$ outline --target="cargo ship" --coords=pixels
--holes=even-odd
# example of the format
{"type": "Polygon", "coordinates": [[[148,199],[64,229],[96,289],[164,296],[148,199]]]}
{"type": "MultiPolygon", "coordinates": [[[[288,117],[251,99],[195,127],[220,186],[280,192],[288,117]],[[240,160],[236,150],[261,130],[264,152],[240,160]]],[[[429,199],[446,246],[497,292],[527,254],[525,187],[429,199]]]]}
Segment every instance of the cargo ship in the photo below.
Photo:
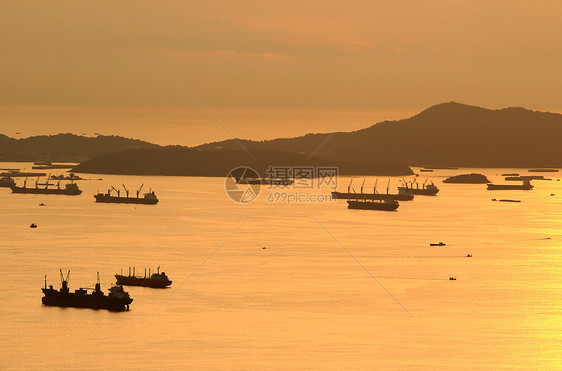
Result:
{"type": "Polygon", "coordinates": [[[492,183],[487,184],[487,189],[490,190],[530,190],[534,187],[532,186],[529,180],[525,180],[524,179],[523,184],[490,184],[492,183]]]}
{"type": "Polygon", "coordinates": [[[143,197],[139,197],[141,191],[144,184],[136,191],[136,197],[129,197],[129,190],[123,185],[126,192],[126,196],[124,197],[120,196],[120,190],[119,190],[112,186],[105,194],[99,193],[94,196],[96,202],[105,203],[115,203],[136,204],[156,205],[159,201],[154,192],[151,189],[148,193],[144,193],[143,197]],[[112,189],[116,194],[116,195],[111,194],[112,189]]]}
{"type": "Polygon", "coordinates": [[[377,210],[390,211],[395,211],[399,206],[399,202],[395,200],[387,199],[380,201],[369,201],[365,200],[361,201],[357,200],[347,200],[349,210],[350,209],[377,210]]]}
{"type": "Polygon", "coordinates": [[[236,184],[257,184],[261,185],[280,186],[288,186],[294,183],[294,179],[284,178],[236,178],[236,184]]]}
{"type": "Polygon", "coordinates": [[[408,184],[404,179],[403,181],[403,186],[398,188],[399,192],[407,193],[413,195],[423,195],[434,196],[440,191],[433,182],[426,185],[427,179],[422,185],[420,189],[419,185],[416,179],[408,184]],[[414,187],[415,184],[415,189],[414,187]]]}
{"type": "Polygon", "coordinates": [[[144,277],[140,277],[136,276],[133,267],[133,273],[131,276],[131,269],[129,266],[129,273],[127,277],[121,274],[116,274],[115,276],[118,284],[122,285],[137,286],[149,287],[154,288],[164,288],[171,285],[172,283],[166,275],[165,272],[160,273],[159,271],[160,267],[158,265],[157,269],[157,273],[151,274],[150,269],[147,277],[146,270],[145,271],[144,277]]]}
{"type": "Polygon", "coordinates": [[[11,170],[6,172],[0,173],[0,176],[8,176],[13,178],[16,177],[38,177],[45,176],[48,174],[41,172],[24,172],[13,170],[11,170]]]}
{"type": "Polygon", "coordinates": [[[71,182],[71,183],[66,184],[64,188],[60,188],[60,180],[56,185],[56,187],[52,187],[48,180],[45,184],[40,184],[45,187],[39,187],[39,184],[36,180],[35,187],[27,187],[25,179],[23,187],[21,187],[14,185],[11,187],[12,193],[35,194],[43,194],[66,195],[79,195],[83,192],[78,187],[76,183],[71,182]]]}
{"type": "Polygon", "coordinates": [[[378,193],[376,190],[378,180],[376,181],[374,186],[373,193],[363,193],[363,191],[365,180],[363,182],[360,193],[355,192],[352,187],[353,178],[348,187],[347,192],[332,192],[331,194],[333,198],[340,199],[370,200],[385,200],[387,199],[401,201],[409,201],[414,199],[414,195],[411,194],[399,188],[399,192],[397,194],[393,194],[389,193],[389,185],[387,185],[387,189],[386,193],[378,193]]]}
{"type": "Polygon", "coordinates": [[[105,309],[113,311],[120,311],[129,310],[129,306],[133,301],[127,292],[125,292],[122,286],[112,286],[106,296],[101,289],[99,278],[99,272],[94,290],[90,293],[84,288],[80,288],[71,293],[68,286],[70,270],[65,278],[63,275],[62,270],[60,270],[61,282],[61,290],[55,290],[51,284],[47,289],[47,276],[45,276],[45,285],[42,289],[44,296],[42,299],[42,303],[47,306],[70,307],[101,309],[105,309]]]}

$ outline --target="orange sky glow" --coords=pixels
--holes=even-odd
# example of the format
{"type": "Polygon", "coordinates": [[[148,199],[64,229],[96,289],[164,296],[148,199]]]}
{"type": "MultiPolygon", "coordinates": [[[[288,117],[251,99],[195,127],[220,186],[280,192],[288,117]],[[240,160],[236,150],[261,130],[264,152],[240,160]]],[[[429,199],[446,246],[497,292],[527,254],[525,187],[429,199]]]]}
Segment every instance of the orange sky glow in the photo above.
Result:
{"type": "MultiPolygon", "coordinates": [[[[183,145],[225,139],[211,120],[206,128],[196,123],[205,113],[146,52],[151,52],[201,102],[213,113],[232,112],[233,135],[256,139],[298,135],[313,131],[331,131],[338,125],[340,116],[350,112],[381,82],[388,79],[361,109],[361,120],[341,129],[350,130],[368,126],[386,117],[405,118],[432,105],[448,101],[454,101],[491,108],[519,106],[537,110],[562,111],[558,91],[562,85],[561,4],[557,1],[526,2],[522,1],[398,1],[394,2],[352,1],[308,1],[262,2],[253,0],[192,2],[176,1],[125,1],[120,2],[26,1],[4,1],[0,15],[0,47],[2,51],[0,95],[0,132],[12,136],[17,128],[29,135],[69,129],[74,132],[113,132],[135,137],[135,125],[145,140],[150,140],[150,128],[156,125],[179,125],[183,145]],[[130,116],[129,112],[150,112],[149,119],[130,116]],[[407,58],[406,63],[390,77],[391,72],[407,58]],[[342,112],[331,117],[325,112],[342,112]],[[174,112],[185,116],[172,118],[174,112]],[[91,112],[104,112],[92,117],[91,112]]],[[[168,144],[173,137],[165,138],[155,135],[153,140],[168,144]]]]}

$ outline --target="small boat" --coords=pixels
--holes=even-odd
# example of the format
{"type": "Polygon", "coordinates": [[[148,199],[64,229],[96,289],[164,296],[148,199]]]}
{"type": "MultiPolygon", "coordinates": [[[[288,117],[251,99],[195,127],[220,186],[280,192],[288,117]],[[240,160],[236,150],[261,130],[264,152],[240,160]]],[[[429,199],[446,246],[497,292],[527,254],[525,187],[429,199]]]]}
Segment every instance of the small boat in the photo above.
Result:
{"type": "Polygon", "coordinates": [[[395,200],[390,199],[386,199],[377,202],[375,201],[361,200],[363,201],[357,200],[347,200],[349,210],[350,209],[376,210],[391,211],[395,211],[399,206],[399,202],[395,200]]]}
{"type": "Polygon", "coordinates": [[[146,268],[144,277],[140,277],[135,275],[135,271],[133,267],[133,273],[131,276],[131,269],[129,266],[129,275],[125,276],[121,274],[116,274],[115,276],[118,284],[122,285],[137,286],[149,287],[154,288],[164,288],[171,285],[172,283],[164,272],[160,273],[159,271],[160,267],[158,265],[157,269],[157,273],[151,274],[149,269],[148,277],[146,274],[146,268]]]}
{"type": "Polygon", "coordinates": [[[37,225],[33,223],[30,225],[30,228],[37,228],[37,225]]]}
{"type": "Polygon", "coordinates": [[[448,278],[450,279],[448,280],[456,280],[456,277],[452,276],[448,278]]]}
{"type": "Polygon", "coordinates": [[[493,184],[491,183],[487,184],[487,189],[490,190],[531,190],[533,187],[530,182],[529,180],[524,180],[522,185],[514,184],[493,184]]]}
{"type": "Polygon", "coordinates": [[[442,242],[438,242],[440,243],[430,243],[430,246],[446,246],[446,244],[442,242]]]}
{"type": "Polygon", "coordinates": [[[42,303],[47,306],[72,307],[99,309],[105,309],[115,311],[129,310],[129,305],[133,301],[127,292],[125,292],[122,286],[112,286],[107,295],[102,292],[98,274],[97,282],[92,293],[88,293],[85,288],[80,288],[74,292],[70,292],[68,285],[70,271],[68,271],[66,278],[63,275],[62,270],[60,270],[61,282],[61,290],[55,290],[51,284],[47,289],[47,276],[45,276],[45,285],[42,289],[44,296],[42,299],[42,303]]]}

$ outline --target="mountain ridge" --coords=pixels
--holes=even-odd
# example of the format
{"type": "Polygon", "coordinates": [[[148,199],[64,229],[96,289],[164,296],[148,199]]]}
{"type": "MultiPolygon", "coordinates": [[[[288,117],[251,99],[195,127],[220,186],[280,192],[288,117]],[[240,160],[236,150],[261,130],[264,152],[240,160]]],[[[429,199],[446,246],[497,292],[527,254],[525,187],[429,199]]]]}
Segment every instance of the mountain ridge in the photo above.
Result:
{"type": "MultiPolygon", "coordinates": [[[[453,102],[448,102],[432,106],[409,118],[395,121],[383,121],[360,130],[350,132],[320,133],[291,138],[279,138],[267,141],[241,141],[249,149],[271,149],[310,154],[328,137],[331,137],[316,153],[319,157],[349,161],[393,160],[413,166],[510,167],[530,167],[535,166],[562,167],[562,151],[558,150],[557,140],[562,134],[562,114],[530,110],[519,107],[511,107],[492,110],[480,107],[453,102]]],[[[205,144],[195,148],[211,150],[221,147],[225,149],[231,149],[238,144],[232,140],[205,144]]]]}

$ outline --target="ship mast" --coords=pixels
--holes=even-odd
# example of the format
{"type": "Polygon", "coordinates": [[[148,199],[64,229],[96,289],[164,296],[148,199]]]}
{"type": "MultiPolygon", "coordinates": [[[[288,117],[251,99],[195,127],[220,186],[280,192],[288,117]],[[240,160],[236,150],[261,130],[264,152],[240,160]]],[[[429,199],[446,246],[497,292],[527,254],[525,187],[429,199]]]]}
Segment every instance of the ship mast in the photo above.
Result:
{"type": "Polygon", "coordinates": [[[120,195],[120,190],[118,190],[113,186],[110,187],[117,193],[117,197],[121,196],[120,195]]]}
{"type": "Polygon", "coordinates": [[[142,190],[144,184],[145,183],[141,184],[140,188],[136,191],[137,198],[139,198],[140,191],[142,190]]]}

